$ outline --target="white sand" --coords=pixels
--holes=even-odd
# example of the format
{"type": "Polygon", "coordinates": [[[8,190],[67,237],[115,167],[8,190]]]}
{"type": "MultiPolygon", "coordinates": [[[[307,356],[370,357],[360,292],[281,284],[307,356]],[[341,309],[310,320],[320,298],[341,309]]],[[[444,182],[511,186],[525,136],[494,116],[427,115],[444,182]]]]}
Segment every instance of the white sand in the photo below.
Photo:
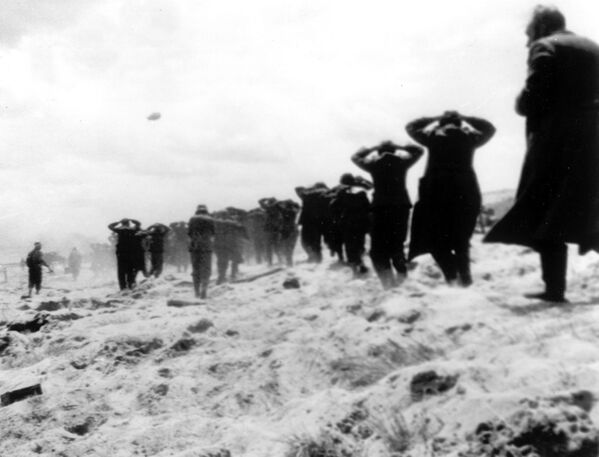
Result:
{"type": "MultiPolygon", "coordinates": [[[[255,281],[211,288],[210,299],[201,305],[181,308],[166,307],[168,299],[193,300],[191,287],[175,287],[176,282],[191,278],[166,271],[166,277],[143,284],[140,299],[117,293],[113,277],[93,278],[87,270],[77,283],[64,274],[46,275],[43,293],[29,302],[19,299],[24,290],[24,273],[13,273],[0,292],[0,321],[30,318],[36,311],[18,309],[27,302],[32,309],[43,301],[69,299],[68,309],[50,312],[52,321],[35,334],[10,333],[10,344],[0,355],[0,393],[41,381],[43,394],[0,409],[0,456],[157,456],[198,457],[227,448],[232,456],[281,457],[310,438],[315,439],[359,408],[368,411],[370,428],[404,417],[412,457],[430,455],[433,444],[444,443],[436,455],[455,455],[480,422],[510,415],[524,398],[548,398],[584,389],[599,394],[599,306],[599,258],[593,254],[580,258],[571,250],[569,281],[570,305],[550,306],[521,298],[523,293],[541,287],[537,255],[519,247],[481,245],[476,239],[473,246],[474,285],[469,290],[445,287],[430,258],[423,257],[402,288],[383,293],[376,278],[352,281],[350,271],[329,269],[329,260],[318,266],[304,264],[255,281]],[[426,370],[458,376],[456,385],[448,391],[416,402],[409,393],[412,376],[426,370]],[[289,274],[297,275],[303,287],[286,291],[280,285],[289,274]],[[214,325],[200,334],[187,329],[204,318],[214,325]],[[117,300],[108,307],[94,307],[92,297],[100,301],[117,300]],[[191,345],[173,345],[182,339],[194,339],[191,345]]],[[[341,447],[359,445],[363,456],[390,456],[388,443],[375,434],[363,440],[341,434],[341,447]]],[[[267,267],[245,266],[245,274],[261,272],[267,267]]],[[[593,408],[590,418],[598,424],[598,412],[593,408]]]]}

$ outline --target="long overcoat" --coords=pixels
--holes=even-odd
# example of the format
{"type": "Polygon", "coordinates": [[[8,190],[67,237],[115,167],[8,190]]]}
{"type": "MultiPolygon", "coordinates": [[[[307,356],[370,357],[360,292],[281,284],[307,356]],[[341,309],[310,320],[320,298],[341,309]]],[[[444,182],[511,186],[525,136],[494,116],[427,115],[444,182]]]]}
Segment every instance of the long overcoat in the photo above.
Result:
{"type": "Polygon", "coordinates": [[[599,248],[599,46],[589,40],[566,31],[562,31],[531,43],[528,64],[529,70],[525,86],[517,99],[515,110],[526,118],[527,149],[514,205],[486,236],[485,241],[524,245],[535,248],[544,242],[564,242],[578,244],[581,252],[599,248]]]}

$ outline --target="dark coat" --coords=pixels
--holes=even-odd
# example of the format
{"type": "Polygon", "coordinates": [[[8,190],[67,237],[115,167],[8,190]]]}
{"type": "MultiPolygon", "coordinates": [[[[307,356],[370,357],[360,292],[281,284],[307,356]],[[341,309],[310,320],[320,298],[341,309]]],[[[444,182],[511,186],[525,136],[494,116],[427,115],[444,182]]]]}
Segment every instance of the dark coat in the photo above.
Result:
{"type": "Polygon", "coordinates": [[[415,139],[428,148],[429,156],[425,173],[419,184],[419,196],[413,212],[410,241],[409,259],[440,249],[459,249],[467,246],[474,230],[481,205],[481,195],[476,175],[472,165],[475,149],[481,146],[492,136],[494,129],[489,125],[490,133],[483,134],[476,130],[455,126],[438,127],[427,134],[423,132],[409,132],[415,139]]]}
{"type": "Polygon", "coordinates": [[[599,46],[589,40],[564,31],[536,41],[531,45],[528,64],[529,72],[524,89],[518,97],[516,107],[518,113],[526,117],[527,149],[514,206],[493,228],[485,238],[485,242],[500,242],[534,247],[543,242],[565,242],[579,244],[581,252],[599,248],[599,46]]]}

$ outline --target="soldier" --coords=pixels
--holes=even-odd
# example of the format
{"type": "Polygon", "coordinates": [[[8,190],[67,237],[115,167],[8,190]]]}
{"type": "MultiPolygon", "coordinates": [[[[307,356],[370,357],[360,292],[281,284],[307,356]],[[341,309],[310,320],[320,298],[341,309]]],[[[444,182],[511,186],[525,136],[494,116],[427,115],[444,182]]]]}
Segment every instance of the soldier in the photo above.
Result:
{"type": "Polygon", "coordinates": [[[406,127],[408,134],[416,141],[428,148],[429,154],[425,173],[419,183],[419,199],[414,208],[412,223],[409,260],[425,253],[431,253],[444,275],[446,281],[450,284],[458,283],[463,286],[469,286],[472,282],[469,251],[470,247],[470,239],[474,231],[481,208],[482,198],[473,164],[474,151],[488,142],[495,132],[494,126],[489,122],[480,118],[462,115],[455,111],[446,111],[443,115],[435,117],[424,117],[410,122],[406,127]]]}
{"type": "Polygon", "coordinates": [[[231,211],[226,211],[218,213],[214,213],[215,219],[215,229],[214,250],[217,260],[217,271],[218,269],[217,285],[226,282],[226,274],[230,263],[231,266],[231,281],[235,280],[238,273],[239,264],[243,262],[242,251],[242,244],[244,239],[247,239],[247,233],[244,226],[236,220],[231,211]]]}
{"type": "Polygon", "coordinates": [[[343,244],[345,248],[346,257],[348,263],[351,267],[355,277],[363,275],[369,271],[363,262],[363,255],[365,251],[365,239],[370,227],[370,202],[365,191],[372,189],[372,183],[358,176],[354,176],[346,174],[342,177],[343,187],[339,189],[336,195],[331,202],[331,206],[332,212],[338,214],[340,223],[343,244]]]}
{"type": "Polygon", "coordinates": [[[279,254],[287,266],[293,266],[293,254],[298,238],[298,231],[296,221],[300,208],[299,204],[290,199],[280,201],[276,204],[279,214],[278,238],[279,254]]]}
{"type": "Polygon", "coordinates": [[[342,192],[353,183],[354,178],[351,173],[346,173],[341,176],[339,184],[328,191],[326,195],[327,201],[328,217],[325,241],[330,250],[332,256],[337,256],[339,265],[344,263],[344,241],[342,221],[342,216],[340,212],[340,208],[336,205],[330,205],[336,199],[340,192],[342,192]]]}
{"type": "Polygon", "coordinates": [[[277,201],[276,198],[270,197],[272,198],[263,198],[259,200],[259,204],[265,213],[264,229],[266,236],[266,249],[265,251],[267,264],[272,267],[273,259],[273,255],[279,251],[278,229],[280,216],[276,205],[277,201]]]}
{"type": "Polygon", "coordinates": [[[186,272],[189,264],[187,255],[188,247],[187,242],[188,242],[187,238],[188,228],[185,222],[182,221],[169,224],[172,231],[172,254],[173,262],[177,268],[177,272],[186,272]]]}
{"type": "Polygon", "coordinates": [[[207,295],[207,288],[209,283],[211,272],[212,254],[215,231],[215,221],[208,213],[206,205],[198,205],[194,216],[192,216],[188,223],[189,247],[192,269],[192,277],[195,296],[200,298],[205,299],[207,295]]]}
{"type": "Polygon", "coordinates": [[[552,302],[566,302],[567,243],[578,244],[581,255],[591,250],[599,251],[599,46],[590,40],[566,30],[564,15],[553,7],[537,6],[526,30],[529,50],[527,79],[516,101],[516,112],[526,118],[527,149],[514,205],[501,220],[497,222],[485,238],[485,242],[498,242],[528,246],[539,253],[545,291],[527,294],[527,298],[539,299],[552,302]]]}
{"type": "Polygon", "coordinates": [[[371,255],[372,263],[385,289],[397,286],[400,279],[407,277],[407,269],[404,248],[411,203],[406,187],[406,177],[407,171],[421,156],[424,150],[418,145],[406,145],[402,146],[386,141],[377,146],[361,149],[352,156],[352,160],[357,166],[371,174],[374,186],[374,193],[372,205],[371,255]],[[392,265],[396,270],[398,277],[393,273],[392,265]],[[376,152],[376,156],[371,157],[372,152],[376,152]]]}
{"type": "Polygon", "coordinates": [[[260,206],[264,209],[266,214],[265,225],[265,231],[267,235],[267,248],[266,250],[268,265],[272,265],[272,259],[273,253],[276,253],[280,262],[284,262],[290,267],[293,263],[293,252],[298,236],[296,220],[300,205],[291,200],[278,201],[275,197],[259,199],[260,206]]]}
{"type": "Polygon", "coordinates": [[[161,223],[156,223],[147,228],[146,232],[149,237],[149,244],[148,249],[150,253],[151,268],[149,274],[158,278],[162,272],[164,260],[164,250],[165,236],[171,230],[167,226],[161,223]]]}
{"type": "Polygon", "coordinates": [[[74,280],[78,278],[80,271],[82,259],[81,255],[75,246],[70,253],[68,259],[68,264],[69,270],[72,275],[74,280]]]}
{"type": "Polygon", "coordinates": [[[47,267],[49,272],[53,272],[52,268],[47,264],[43,258],[43,254],[41,250],[42,246],[40,242],[34,242],[34,249],[27,255],[26,264],[28,268],[29,278],[29,291],[27,297],[31,297],[33,288],[35,288],[37,294],[39,294],[42,283],[42,266],[47,267]]]}
{"type": "Polygon", "coordinates": [[[137,273],[142,269],[143,255],[143,249],[141,245],[141,237],[138,235],[140,231],[140,222],[136,220],[124,218],[125,219],[109,224],[108,228],[118,236],[116,244],[117,270],[117,274],[120,290],[131,289],[135,287],[137,273]]]}
{"type": "Polygon", "coordinates": [[[327,230],[327,222],[329,218],[328,200],[326,193],[330,190],[323,182],[319,182],[308,188],[302,187],[296,187],[295,192],[302,201],[302,207],[298,223],[301,227],[301,243],[308,256],[308,262],[320,263],[322,260],[322,252],[321,241],[327,230]]]}
{"type": "Polygon", "coordinates": [[[263,262],[266,258],[266,234],[264,229],[266,214],[262,208],[254,208],[248,212],[245,225],[251,245],[255,262],[259,264],[263,262]]]}

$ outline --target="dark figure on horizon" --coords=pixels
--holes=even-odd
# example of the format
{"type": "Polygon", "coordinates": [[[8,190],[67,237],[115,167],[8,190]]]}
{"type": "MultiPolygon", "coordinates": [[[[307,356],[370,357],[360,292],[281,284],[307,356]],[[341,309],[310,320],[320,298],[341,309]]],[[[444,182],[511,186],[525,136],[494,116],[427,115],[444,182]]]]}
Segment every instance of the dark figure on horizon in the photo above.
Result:
{"type": "Polygon", "coordinates": [[[198,205],[194,216],[191,217],[188,224],[189,248],[192,270],[192,277],[195,296],[204,299],[207,297],[207,290],[211,274],[212,256],[213,246],[215,234],[215,221],[209,214],[206,205],[198,205]]]}
{"type": "Polygon", "coordinates": [[[28,286],[28,293],[27,297],[31,297],[34,287],[38,295],[42,285],[42,266],[46,267],[51,274],[53,272],[52,268],[47,264],[43,258],[43,254],[41,250],[42,246],[40,242],[34,242],[34,249],[28,253],[26,260],[26,264],[28,268],[29,277],[28,286]]]}
{"type": "Polygon", "coordinates": [[[310,187],[296,187],[295,192],[302,201],[302,207],[299,218],[298,223],[301,227],[300,236],[301,244],[308,256],[308,262],[318,263],[322,262],[322,242],[323,238],[326,234],[329,215],[329,201],[326,194],[329,190],[325,183],[319,182],[310,187]]]}
{"type": "Polygon", "coordinates": [[[213,213],[215,225],[214,252],[216,256],[217,270],[218,274],[216,284],[223,284],[227,279],[227,272],[230,266],[230,281],[236,281],[239,271],[239,266],[243,261],[243,246],[244,240],[247,240],[247,232],[244,226],[240,223],[238,215],[234,212],[225,210],[226,211],[213,213]]]}
{"type": "Polygon", "coordinates": [[[539,251],[545,291],[525,296],[552,302],[565,302],[567,259],[567,243],[578,244],[581,255],[593,249],[599,252],[599,45],[589,40],[565,30],[565,18],[557,9],[538,5],[526,30],[529,50],[528,75],[523,89],[516,100],[516,111],[526,118],[527,149],[514,205],[486,236],[485,241],[524,245],[539,251]]]}
{"type": "Polygon", "coordinates": [[[423,148],[416,145],[406,145],[402,146],[386,141],[377,146],[361,149],[352,156],[352,160],[357,166],[371,174],[374,186],[374,191],[372,207],[371,246],[370,254],[373,265],[382,283],[383,287],[387,289],[397,286],[401,280],[407,276],[407,268],[404,248],[411,205],[411,201],[406,186],[406,178],[407,170],[423,155],[423,148]],[[396,278],[393,268],[398,273],[396,278]]]}
{"type": "Polygon", "coordinates": [[[120,289],[122,290],[135,288],[136,283],[136,277],[138,272],[142,270],[143,254],[143,249],[141,243],[140,229],[141,223],[136,220],[124,218],[122,220],[109,224],[108,228],[117,235],[116,249],[117,265],[117,275],[120,289]]]}
{"type": "Polygon", "coordinates": [[[170,241],[169,245],[170,249],[170,257],[178,272],[186,272],[189,266],[188,247],[188,226],[184,221],[169,223],[171,231],[169,235],[170,241]]]}
{"type": "Polygon", "coordinates": [[[266,214],[262,208],[254,208],[248,212],[244,223],[250,242],[251,252],[253,256],[255,263],[260,264],[266,259],[266,234],[264,229],[266,214]]]}
{"type": "Polygon", "coordinates": [[[161,274],[163,270],[164,260],[164,253],[165,237],[170,230],[169,227],[161,223],[155,223],[148,227],[145,231],[148,237],[148,250],[150,254],[150,261],[151,267],[148,275],[158,278],[161,274]]]}
{"type": "Polygon", "coordinates": [[[272,197],[268,198],[263,198],[259,200],[260,207],[263,208],[266,214],[265,223],[265,231],[267,236],[266,257],[268,265],[271,266],[273,262],[273,254],[276,254],[280,263],[284,263],[288,266],[293,266],[293,253],[298,237],[298,231],[296,223],[297,215],[300,209],[300,205],[290,199],[284,200],[278,200],[275,198],[272,197]]]}
{"type": "Polygon", "coordinates": [[[82,256],[75,246],[71,251],[68,258],[68,267],[71,274],[74,280],[77,280],[80,273],[81,266],[82,260],[82,256]]]}
{"type": "Polygon", "coordinates": [[[344,173],[340,178],[339,184],[335,186],[326,193],[327,203],[327,213],[326,230],[324,236],[325,242],[329,249],[332,256],[337,258],[337,265],[344,265],[346,258],[344,252],[344,236],[343,232],[341,208],[337,205],[332,205],[333,201],[353,183],[353,176],[349,173],[344,173]]]}
{"type": "Polygon", "coordinates": [[[370,202],[366,191],[373,188],[372,183],[364,178],[347,173],[342,176],[340,181],[342,185],[331,202],[331,211],[338,216],[343,244],[345,251],[347,262],[352,269],[355,278],[367,274],[368,270],[363,262],[366,236],[370,229],[370,202]]]}
{"type": "Polygon", "coordinates": [[[428,159],[424,175],[420,180],[418,200],[414,207],[410,235],[409,260],[426,253],[431,253],[448,283],[453,284],[457,282],[464,287],[473,284],[470,268],[470,240],[474,232],[482,204],[482,198],[476,174],[473,167],[473,159],[475,150],[488,142],[495,132],[494,126],[489,122],[481,118],[464,116],[455,111],[446,111],[443,115],[435,117],[423,117],[410,122],[406,127],[407,133],[416,141],[428,149],[428,159]]]}

